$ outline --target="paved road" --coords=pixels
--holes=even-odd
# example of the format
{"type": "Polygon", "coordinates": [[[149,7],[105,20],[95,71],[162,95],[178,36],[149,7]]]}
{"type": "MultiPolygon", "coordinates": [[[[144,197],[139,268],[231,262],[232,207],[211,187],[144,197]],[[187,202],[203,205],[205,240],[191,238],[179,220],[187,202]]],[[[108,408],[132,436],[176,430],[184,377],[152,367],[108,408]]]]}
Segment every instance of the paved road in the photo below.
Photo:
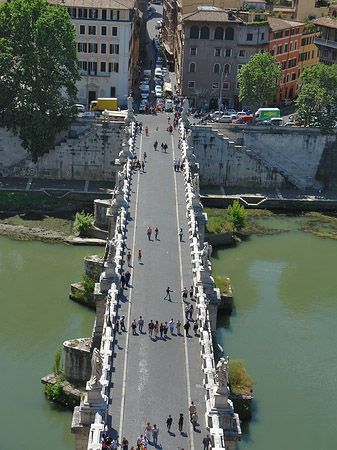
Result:
{"type": "Polygon", "coordinates": [[[131,251],[133,256],[131,286],[126,292],[126,297],[122,299],[119,314],[127,317],[127,330],[119,335],[116,348],[114,372],[112,376],[111,402],[110,409],[111,420],[110,425],[112,434],[118,434],[120,440],[124,435],[129,440],[130,446],[135,445],[137,437],[144,432],[146,423],[157,424],[160,430],[159,444],[167,450],[202,448],[201,440],[206,433],[204,417],[205,410],[198,337],[192,332],[189,338],[168,332],[167,339],[153,339],[149,336],[147,325],[150,320],[164,322],[172,318],[184,323],[185,317],[181,291],[184,286],[190,287],[192,275],[190,263],[189,243],[185,238],[179,243],[178,231],[181,226],[187,234],[186,212],[182,173],[173,171],[173,157],[178,157],[177,148],[177,136],[171,136],[167,131],[167,114],[163,113],[155,117],[138,115],[137,119],[149,126],[149,136],[141,135],[137,141],[137,154],[142,155],[145,150],[149,156],[144,173],[137,172],[133,175],[129,222],[127,234],[127,246],[131,251]],[[192,399],[198,407],[199,423],[197,431],[193,431],[188,419],[188,407],[192,399]],[[146,324],[142,333],[132,334],[130,326],[132,319],[137,319],[142,315],[146,324]],[[159,228],[159,241],[148,240],[146,233],[148,226],[159,228]],[[179,433],[177,423],[180,413],[184,414],[185,420],[183,433],[179,433]],[[166,420],[171,413],[174,421],[171,434],[166,431],[166,420]],[[165,291],[168,286],[173,290],[171,301],[164,300],[165,291]],[[162,153],[160,147],[161,142],[168,143],[168,153],[162,153]],[[139,248],[142,252],[142,263],[137,262],[139,248]],[[156,139],[159,143],[158,151],[154,151],[153,144],[156,139]]]}

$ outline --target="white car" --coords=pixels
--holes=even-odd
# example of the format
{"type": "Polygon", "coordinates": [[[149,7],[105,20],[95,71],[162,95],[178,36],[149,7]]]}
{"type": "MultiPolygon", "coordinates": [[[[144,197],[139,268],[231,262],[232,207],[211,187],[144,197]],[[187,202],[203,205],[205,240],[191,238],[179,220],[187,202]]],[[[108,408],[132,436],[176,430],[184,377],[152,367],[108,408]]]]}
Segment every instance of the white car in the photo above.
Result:
{"type": "Polygon", "coordinates": [[[162,90],[161,86],[157,85],[156,84],[155,90],[155,94],[157,98],[161,98],[162,96],[162,90]]]}
{"type": "Polygon", "coordinates": [[[219,118],[218,122],[221,123],[232,123],[232,116],[228,115],[223,115],[219,118]]]}
{"type": "Polygon", "coordinates": [[[162,71],[160,67],[156,67],[155,72],[155,77],[160,77],[161,79],[162,75],[162,71]]]}
{"type": "Polygon", "coordinates": [[[231,109],[227,109],[226,112],[227,115],[233,115],[231,114],[235,115],[237,114],[235,109],[229,108],[231,109]]]}

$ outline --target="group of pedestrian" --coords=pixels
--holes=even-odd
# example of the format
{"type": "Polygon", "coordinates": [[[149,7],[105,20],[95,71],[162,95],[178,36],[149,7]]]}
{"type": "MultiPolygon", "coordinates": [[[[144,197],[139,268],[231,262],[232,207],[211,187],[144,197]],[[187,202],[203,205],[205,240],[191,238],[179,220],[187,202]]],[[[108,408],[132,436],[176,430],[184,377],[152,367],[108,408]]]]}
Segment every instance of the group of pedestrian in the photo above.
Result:
{"type": "MultiPolygon", "coordinates": [[[[124,287],[129,287],[130,277],[131,279],[131,274],[129,270],[126,270],[128,271],[122,273],[121,276],[121,281],[122,289],[126,288],[124,287]]],[[[127,256],[127,259],[130,267],[131,259],[131,253],[130,255],[130,259],[129,256],[130,251],[127,256]]]]}
{"type": "Polygon", "coordinates": [[[144,160],[142,161],[141,162],[138,158],[137,160],[137,156],[134,156],[131,166],[131,170],[133,171],[137,170],[141,170],[142,168],[143,174],[145,171],[145,164],[144,160]]]}
{"type": "Polygon", "coordinates": [[[181,327],[182,325],[179,319],[176,323],[172,317],[170,321],[161,322],[160,325],[158,319],[154,322],[151,318],[151,320],[148,324],[148,328],[149,336],[151,339],[154,335],[154,338],[158,339],[158,335],[159,335],[161,339],[166,339],[169,329],[171,335],[174,335],[174,329],[176,329],[177,335],[181,335],[181,327]]]}
{"type": "Polygon", "coordinates": [[[179,172],[183,170],[184,165],[183,160],[182,162],[180,158],[176,158],[174,161],[173,165],[174,169],[175,172],[179,172]]]}
{"type": "Polygon", "coordinates": [[[137,134],[141,134],[143,125],[142,122],[137,122],[137,121],[135,122],[136,132],[137,134]]]}
{"type": "MultiPolygon", "coordinates": [[[[151,241],[152,233],[153,230],[152,229],[150,225],[147,229],[147,236],[149,241],[151,241]]],[[[158,239],[159,234],[159,230],[157,226],[154,231],[155,240],[157,241],[158,239]]]]}
{"type": "Polygon", "coordinates": [[[163,143],[162,141],[161,146],[161,151],[165,153],[167,153],[167,149],[168,147],[167,143],[163,143]]]}

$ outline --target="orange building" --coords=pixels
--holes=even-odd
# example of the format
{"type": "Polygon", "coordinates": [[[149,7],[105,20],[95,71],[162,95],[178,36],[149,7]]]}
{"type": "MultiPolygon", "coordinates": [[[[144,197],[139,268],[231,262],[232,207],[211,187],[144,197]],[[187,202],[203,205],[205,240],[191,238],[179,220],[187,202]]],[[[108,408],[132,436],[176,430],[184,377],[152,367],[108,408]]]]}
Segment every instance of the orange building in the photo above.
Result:
{"type": "Polygon", "coordinates": [[[292,99],[297,93],[297,84],[299,60],[302,34],[305,23],[300,21],[282,19],[274,17],[270,17],[268,20],[270,28],[269,37],[269,53],[275,57],[282,68],[281,90],[277,96],[276,101],[277,103],[286,99],[292,99]]]}

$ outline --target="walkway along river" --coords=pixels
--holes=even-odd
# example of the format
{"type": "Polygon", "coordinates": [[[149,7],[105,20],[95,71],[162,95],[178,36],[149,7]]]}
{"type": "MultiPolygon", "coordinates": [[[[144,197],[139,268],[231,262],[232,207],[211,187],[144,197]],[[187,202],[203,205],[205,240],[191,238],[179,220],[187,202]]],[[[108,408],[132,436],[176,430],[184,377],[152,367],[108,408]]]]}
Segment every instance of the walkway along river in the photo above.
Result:
{"type": "MultiPolygon", "coordinates": [[[[274,450],[294,449],[303,450],[336,449],[335,422],[335,413],[337,398],[335,386],[337,377],[336,348],[337,289],[336,268],[337,240],[324,239],[296,230],[300,218],[284,218],[277,221],[280,228],[293,230],[289,233],[260,237],[254,236],[237,247],[213,251],[212,266],[215,275],[228,275],[232,281],[235,309],[229,320],[224,317],[218,319],[218,340],[232,359],[244,359],[249,373],[256,382],[254,389],[255,399],[255,410],[251,423],[243,427],[242,441],[237,448],[241,450],[258,450],[270,448],[274,450]]],[[[271,227],[276,228],[276,221],[273,217],[271,227]]]]}
{"type": "Polygon", "coordinates": [[[102,253],[102,247],[86,247],[46,244],[38,242],[19,242],[0,236],[0,286],[1,316],[0,320],[1,336],[0,357],[1,361],[0,444],[1,450],[14,450],[20,448],[27,450],[34,450],[46,447],[63,450],[74,450],[74,439],[70,432],[70,428],[72,413],[50,403],[44,396],[41,377],[50,373],[56,352],[61,348],[64,340],[72,338],[90,336],[95,313],[71,301],[68,297],[70,284],[76,280],[80,280],[83,272],[83,257],[87,254],[102,253]]]}

